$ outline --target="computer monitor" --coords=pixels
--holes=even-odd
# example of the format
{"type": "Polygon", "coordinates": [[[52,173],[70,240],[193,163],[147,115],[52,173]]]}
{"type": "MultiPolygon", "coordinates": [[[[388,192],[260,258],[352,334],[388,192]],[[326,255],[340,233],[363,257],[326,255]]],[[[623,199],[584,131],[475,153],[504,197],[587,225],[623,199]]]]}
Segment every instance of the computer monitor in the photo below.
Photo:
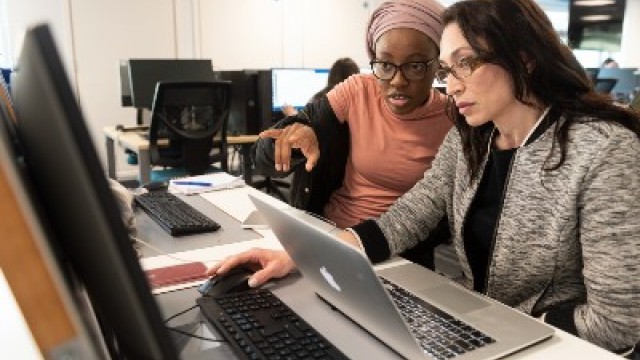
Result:
{"type": "Polygon", "coordinates": [[[243,70],[231,70],[217,71],[216,74],[219,79],[231,81],[232,85],[232,90],[231,105],[227,130],[228,135],[254,135],[271,126],[273,122],[271,87],[271,69],[245,69],[243,70]]]}
{"type": "Polygon", "coordinates": [[[636,73],[639,69],[635,68],[601,68],[597,74],[598,79],[607,78],[617,79],[615,86],[611,89],[611,93],[619,100],[624,102],[628,102],[636,87],[639,85],[636,73]]]}
{"type": "Polygon", "coordinates": [[[280,68],[274,68],[272,71],[272,111],[281,111],[281,107],[285,104],[289,104],[299,110],[303,108],[316,93],[326,87],[329,73],[329,69],[280,68]]]}
{"type": "Polygon", "coordinates": [[[131,105],[138,108],[151,109],[153,101],[156,85],[160,81],[211,81],[216,80],[212,67],[212,60],[204,59],[130,59],[127,61],[128,67],[128,74],[130,83],[131,99],[131,105]]]}
{"type": "Polygon", "coordinates": [[[62,268],[69,268],[69,278],[76,280],[78,292],[85,289],[99,323],[112,358],[143,359],[178,359],[177,350],[163,321],[122,219],[116,200],[109,186],[99,158],[71,87],[48,26],[40,25],[28,30],[25,35],[12,91],[17,120],[17,135],[22,147],[26,173],[33,186],[35,195],[41,204],[42,216],[51,224],[51,247],[56,249],[56,255],[62,268]]]}

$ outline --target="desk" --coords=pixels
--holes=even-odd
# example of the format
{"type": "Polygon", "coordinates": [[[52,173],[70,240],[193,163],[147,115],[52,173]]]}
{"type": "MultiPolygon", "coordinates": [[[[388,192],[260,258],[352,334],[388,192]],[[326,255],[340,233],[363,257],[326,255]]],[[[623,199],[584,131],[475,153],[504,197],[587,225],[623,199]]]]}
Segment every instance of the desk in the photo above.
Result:
{"type": "MultiPolygon", "coordinates": [[[[337,311],[333,310],[316,295],[308,283],[296,273],[285,278],[273,281],[268,285],[276,295],[351,359],[402,359],[397,354],[337,311]]],[[[140,226],[138,230],[141,237],[151,239],[153,244],[170,251],[202,247],[203,237],[222,245],[229,241],[241,244],[244,240],[237,238],[256,238],[261,236],[251,230],[240,230],[240,222],[230,217],[219,217],[219,210],[214,205],[198,196],[191,196],[182,198],[204,212],[211,211],[215,219],[223,224],[223,232],[218,232],[213,235],[202,235],[181,237],[179,242],[173,239],[141,212],[136,213],[140,226]]],[[[556,330],[556,334],[550,339],[509,356],[508,359],[570,359],[574,358],[597,359],[621,359],[618,356],[560,330],[556,330]]],[[[182,356],[186,359],[197,358],[203,349],[207,349],[207,355],[216,358],[235,358],[227,344],[206,342],[194,339],[183,339],[179,341],[182,356]]],[[[193,287],[173,292],[155,295],[164,315],[168,316],[192,306],[199,294],[193,287]]],[[[198,324],[203,319],[197,310],[175,319],[173,326],[183,326],[200,335],[204,334],[218,338],[216,330],[207,324],[198,329],[193,329],[193,324],[198,324]]],[[[393,267],[394,263],[380,265],[393,267]]],[[[258,191],[252,188],[247,187],[247,191],[258,191]]]]}
{"type": "MultiPolygon", "coordinates": [[[[105,141],[107,156],[107,173],[110,178],[116,179],[116,157],[115,150],[116,144],[123,149],[129,150],[137,154],[138,160],[138,179],[140,184],[148,183],[151,179],[151,169],[149,147],[149,140],[142,136],[146,132],[134,131],[121,131],[116,129],[116,127],[105,127],[103,130],[105,137],[105,141]]],[[[252,165],[250,157],[250,146],[258,139],[258,135],[242,135],[240,136],[228,136],[227,141],[229,145],[241,145],[241,154],[243,158],[243,176],[246,183],[251,185],[252,173],[252,165]]],[[[159,145],[166,144],[168,142],[160,140],[159,145]]]]}

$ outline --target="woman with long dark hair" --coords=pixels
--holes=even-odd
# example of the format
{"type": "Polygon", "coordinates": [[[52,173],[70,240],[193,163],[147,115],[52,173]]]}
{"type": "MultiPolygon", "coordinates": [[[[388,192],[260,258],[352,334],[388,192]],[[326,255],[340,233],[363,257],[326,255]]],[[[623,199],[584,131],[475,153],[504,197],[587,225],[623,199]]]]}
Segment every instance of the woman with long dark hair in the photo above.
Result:
{"type": "MultiPolygon", "coordinates": [[[[438,78],[446,83],[450,114],[456,127],[449,132],[432,165],[422,180],[378,218],[364,221],[339,235],[343,240],[362,249],[373,262],[382,261],[425,239],[443,215],[447,215],[454,245],[463,269],[462,284],[604,348],[628,355],[640,336],[640,120],[637,114],[611,103],[611,99],[595,93],[589,80],[571,52],[560,40],[542,9],[532,0],[468,0],[454,3],[443,15],[445,25],[440,45],[438,78]]],[[[213,270],[223,272],[241,262],[259,264],[263,269],[254,274],[252,284],[256,285],[273,276],[281,276],[295,267],[286,253],[255,250],[229,258],[213,270]]]]}

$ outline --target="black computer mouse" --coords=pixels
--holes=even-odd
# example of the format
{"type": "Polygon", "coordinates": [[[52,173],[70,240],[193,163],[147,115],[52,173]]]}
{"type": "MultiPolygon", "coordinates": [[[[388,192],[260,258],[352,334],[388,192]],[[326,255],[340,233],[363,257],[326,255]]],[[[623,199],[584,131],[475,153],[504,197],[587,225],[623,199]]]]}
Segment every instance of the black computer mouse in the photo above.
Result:
{"type": "Polygon", "coordinates": [[[229,293],[246,291],[252,289],[248,284],[249,277],[250,278],[254,272],[245,267],[240,266],[230,270],[226,274],[218,275],[207,280],[198,287],[198,291],[204,296],[209,296],[213,297],[229,293]]]}
{"type": "Polygon", "coordinates": [[[149,191],[162,191],[167,190],[168,186],[168,182],[159,181],[155,181],[157,182],[150,182],[143,185],[143,187],[147,189],[149,191]]]}

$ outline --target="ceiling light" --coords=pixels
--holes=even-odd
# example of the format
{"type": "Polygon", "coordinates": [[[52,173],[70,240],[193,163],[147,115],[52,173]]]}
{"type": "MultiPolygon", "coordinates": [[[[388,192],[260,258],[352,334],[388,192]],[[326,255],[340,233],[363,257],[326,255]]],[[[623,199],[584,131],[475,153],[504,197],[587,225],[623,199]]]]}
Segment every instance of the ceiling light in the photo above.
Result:
{"type": "Polygon", "coordinates": [[[613,17],[610,15],[585,15],[587,16],[583,16],[580,18],[584,21],[604,21],[609,20],[613,17]]]}
{"type": "Polygon", "coordinates": [[[576,6],[600,6],[611,5],[615,4],[615,0],[577,0],[572,3],[576,6]]]}

